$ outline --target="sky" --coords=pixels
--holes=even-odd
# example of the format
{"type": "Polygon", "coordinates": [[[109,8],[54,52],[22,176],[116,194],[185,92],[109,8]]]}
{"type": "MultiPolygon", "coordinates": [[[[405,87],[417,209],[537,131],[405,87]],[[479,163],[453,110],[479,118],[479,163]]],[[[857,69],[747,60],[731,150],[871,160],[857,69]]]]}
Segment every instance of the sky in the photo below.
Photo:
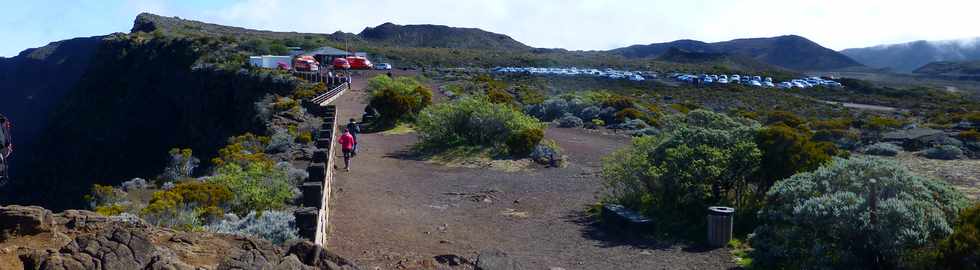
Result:
{"type": "Polygon", "coordinates": [[[14,56],[24,49],[42,46],[50,42],[72,38],[130,31],[135,15],[146,12],[227,25],[267,30],[324,33],[339,31],[358,33],[366,27],[391,22],[398,24],[437,24],[461,27],[473,27],[504,34],[533,47],[562,48],[577,50],[604,50],[631,45],[690,39],[712,42],[754,37],[766,37],[794,34],[806,37],[826,47],[837,50],[919,40],[948,40],[980,37],[980,1],[972,0],[690,0],[503,0],[490,1],[458,0],[107,0],[0,0],[0,36],[5,38],[0,44],[0,56],[14,56]]]}

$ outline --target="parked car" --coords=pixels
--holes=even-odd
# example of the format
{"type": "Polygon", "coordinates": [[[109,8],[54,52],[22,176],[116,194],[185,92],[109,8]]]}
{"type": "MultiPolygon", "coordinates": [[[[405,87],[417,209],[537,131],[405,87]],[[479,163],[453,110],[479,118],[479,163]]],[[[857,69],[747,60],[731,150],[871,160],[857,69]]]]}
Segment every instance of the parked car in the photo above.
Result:
{"type": "Polygon", "coordinates": [[[794,86],[794,84],[789,82],[780,82],[777,87],[780,89],[786,89],[793,88],[794,86]]]}
{"type": "Polygon", "coordinates": [[[378,70],[391,70],[392,68],[391,64],[387,63],[382,63],[375,65],[375,69],[378,70]]]}
{"type": "Polygon", "coordinates": [[[726,77],[722,77],[720,78],[719,78],[717,82],[721,84],[728,84],[729,82],[726,77]]]}
{"type": "Polygon", "coordinates": [[[803,84],[803,83],[799,81],[794,81],[796,82],[792,82],[793,86],[793,87],[798,88],[807,88],[807,86],[803,84]]]}
{"type": "Polygon", "coordinates": [[[764,81],[766,82],[762,82],[763,87],[770,88],[775,87],[775,86],[772,81],[764,81]]]}
{"type": "Polygon", "coordinates": [[[350,63],[344,58],[336,58],[331,62],[331,66],[335,69],[342,69],[347,70],[345,69],[350,69],[351,67],[350,63]]]}
{"type": "Polygon", "coordinates": [[[751,80],[748,84],[751,86],[760,87],[763,85],[757,80],[751,80]]]}

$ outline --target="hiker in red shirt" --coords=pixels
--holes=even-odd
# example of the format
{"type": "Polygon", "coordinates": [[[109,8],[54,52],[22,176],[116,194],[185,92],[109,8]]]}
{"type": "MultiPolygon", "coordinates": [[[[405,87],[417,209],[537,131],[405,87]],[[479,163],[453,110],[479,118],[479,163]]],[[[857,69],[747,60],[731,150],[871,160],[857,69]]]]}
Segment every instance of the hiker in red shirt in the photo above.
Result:
{"type": "Polygon", "coordinates": [[[355,139],[346,126],[343,130],[343,134],[339,137],[338,141],[341,145],[343,154],[345,167],[345,171],[349,171],[350,164],[350,160],[353,154],[353,149],[356,142],[355,139]]]}

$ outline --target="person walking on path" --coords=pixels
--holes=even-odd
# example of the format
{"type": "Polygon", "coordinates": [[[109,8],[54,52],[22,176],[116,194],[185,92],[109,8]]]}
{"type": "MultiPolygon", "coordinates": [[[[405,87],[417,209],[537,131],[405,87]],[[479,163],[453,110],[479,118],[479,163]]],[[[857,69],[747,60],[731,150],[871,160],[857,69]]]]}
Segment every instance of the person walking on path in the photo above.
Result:
{"type": "Polygon", "coordinates": [[[352,150],[352,155],[356,156],[358,147],[358,140],[357,136],[361,133],[361,129],[359,123],[356,122],[354,118],[349,118],[349,122],[346,126],[346,128],[350,133],[352,136],[354,140],[354,144],[352,150]]]}
{"type": "Polygon", "coordinates": [[[338,140],[338,143],[341,144],[344,160],[345,167],[344,170],[350,172],[350,161],[353,156],[353,149],[356,142],[354,137],[345,126],[343,133],[338,140]]]}

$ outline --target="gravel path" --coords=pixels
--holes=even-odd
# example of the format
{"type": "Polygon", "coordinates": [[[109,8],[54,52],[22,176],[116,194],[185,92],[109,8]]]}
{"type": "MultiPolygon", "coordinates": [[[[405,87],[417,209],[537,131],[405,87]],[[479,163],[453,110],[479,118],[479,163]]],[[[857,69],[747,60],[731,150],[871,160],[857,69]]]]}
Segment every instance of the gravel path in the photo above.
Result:
{"type": "MultiPolygon", "coordinates": [[[[529,269],[549,269],[556,266],[565,269],[727,269],[735,267],[728,249],[704,250],[688,249],[684,246],[624,239],[599,229],[583,216],[584,210],[597,200],[602,183],[597,174],[603,156],[629,143],[629,138],[596,133],[582,129],[551,128],[546,133],[548,138],[556,140],[570,156],[571,162],[567,168],[555,169],[540,168],[516,172],[474,168],[453,168],[403,157],[402,153],[417,140],[414,134],[395,135],[365,134],[360,136],[359,152],[349,173],[338,172],[334,188],[328,248],[368,269],[441,269],[449,266],[438,262],[443,258],[456,257],[473,262],[481,251],[503,251],[529,269]]],[[[363,112],[363,77],[354,85],[355,89],[336,101],[341,120],[363,112]]],[[[454,268],[470,268],[465,264],[454,268]]]]}

